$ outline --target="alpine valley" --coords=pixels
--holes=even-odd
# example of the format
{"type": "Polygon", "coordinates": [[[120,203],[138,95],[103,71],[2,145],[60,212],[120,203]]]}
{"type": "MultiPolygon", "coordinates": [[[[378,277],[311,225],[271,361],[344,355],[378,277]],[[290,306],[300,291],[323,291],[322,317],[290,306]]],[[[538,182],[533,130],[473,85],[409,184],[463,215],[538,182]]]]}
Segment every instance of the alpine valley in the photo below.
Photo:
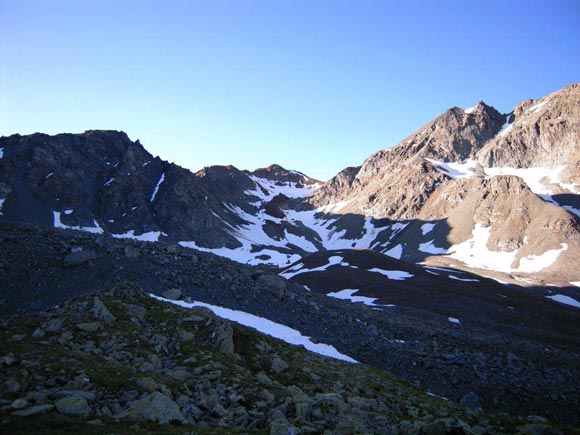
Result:
{"type": "Polygon", "coordinates": [[[229,166],[207,167],[195,173],[154,156],[123,132],[94,130],[78,134],[12,136],[0,138],[0,426],[7,433],[227,433],[544,434],[579,433],[580,371],[580,83],[538,99],[522,101],[507,115],[482,102],[467,110],[453,107],[396,145],[371,155],[359,166],[346,168],[325,183],[275,164],[252,172],[229,166]]]}

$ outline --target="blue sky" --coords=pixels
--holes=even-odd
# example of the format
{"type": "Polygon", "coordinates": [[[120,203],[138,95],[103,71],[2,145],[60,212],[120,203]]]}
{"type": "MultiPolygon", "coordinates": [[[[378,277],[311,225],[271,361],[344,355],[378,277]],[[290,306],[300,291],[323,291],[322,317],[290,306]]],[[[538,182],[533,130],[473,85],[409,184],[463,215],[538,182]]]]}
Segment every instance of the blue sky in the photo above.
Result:
{"type": "Polygon", "coordinates": [[[525,1],[333,0],[234,0],[178,1],[0,0],[0,135],[14,134],[80,132],[90,129],[125,130],[133,140],[139,139],[151,153],[194,170],[213,164],[232,164],[241,169],[254,169],[275,162],[322,180],[329,178],[344,167],[358,165],[373,152],[392,146],[451,106],[470,107],[483,100],[505,113],[523,99],[542,97],[580,79],[580,2],[576,0],[525,1]]]}

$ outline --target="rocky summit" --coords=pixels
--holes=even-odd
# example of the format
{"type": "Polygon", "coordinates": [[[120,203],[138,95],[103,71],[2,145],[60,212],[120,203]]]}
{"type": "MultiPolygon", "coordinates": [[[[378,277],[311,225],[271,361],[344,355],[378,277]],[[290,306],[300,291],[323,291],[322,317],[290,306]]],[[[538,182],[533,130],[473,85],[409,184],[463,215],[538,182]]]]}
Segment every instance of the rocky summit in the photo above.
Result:
{"type": "Polygon", "coordinates": [[[123,132],[96,130],[75,134],[0,137],[0,366],[0,431],[8,433],[301,433],[532,434],[579,433],[580,376],[576,368],[580,355],[580,270],[580,84],[573,84],[543,98],[521,102],[509,113],[502,113],[482,101],[468,109],[453,107],[396,145],[369,156],[360,166],[347,167],[325,183],[276,164],[252,171],[217,165],[193,172],[154,156],[123,132]]]}

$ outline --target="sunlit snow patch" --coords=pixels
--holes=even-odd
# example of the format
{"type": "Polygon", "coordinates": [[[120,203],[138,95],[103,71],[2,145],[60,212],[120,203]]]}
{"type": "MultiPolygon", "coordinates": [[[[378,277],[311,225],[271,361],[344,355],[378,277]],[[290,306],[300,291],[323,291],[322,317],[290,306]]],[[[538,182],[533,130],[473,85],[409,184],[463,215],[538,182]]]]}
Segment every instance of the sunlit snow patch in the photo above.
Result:
{"type": "Polygon", "coordinates": [[[392,280],[404,280],[414,277],[412,276],[415,276],[410,273],[405,271],[393,270],[385,270],[378,268],[371,268],[373,269],[368,269],[369,272],[378,273],[387,277],[392,280]]]}
{"type": "Polygon", "coordinates": [[[448,163],[427,158],[425,158],[428,162],[434,165],[438,171],[446,175],[455,180],[465,178],[469,178],[475,175],[475,169],[477,166],[477,162],[473,160],[468,159],[461,163],[448,163]]]}
{"type": "Polygon", "coordinates": [[[374,303],[378,298],[374,298],[361,296],[354,296],[355,293],[359,291],[359,289],[344,289],[336,292],[327,293],[327,296],[343,300],[349,300],[354,303],[362,303],[365,305],[373,307],[379,307],[382,306],[374,303]]]}
{"type": "Polygon", "coordinates": [[[304,336],[299,331],[278,323],[246,312],[234,310],[218,306],[196,301],[189,303],[182,301],[176,301],[163,298],[150,293],[151,297],[160,301],[171,303],[185,308],[202,307],[208,308],[216,315],[220,317],[237,323],[241,325],[253,328],[264,334],[274,337],[292,345],[303,346],[310,351],[321,355],[348,362],[357,363],[357,361],[339,352],[331,345],[320,343],[313,343],[310,339],[310,337],[304,336]]]}
{"type": "Polygon", "coordinates": [[[557,294],[552,296],[548,296],[546,297],[557,302],[571,306],[578,308],[580,308],[580,302],[568,296],[560,294],[557,294]]]}
{"type": "Polygon", "coordinates": [[[461,324],[460,320],[456,318],[450,317],[448,317],[448,321],[452,323],[459,324],[461,324]]]}
{"type": "Polygon", "coordinates": [[[104,232],[102,228],[99,225],[96,220],[93,220],[94,227],[69,226],[62,223],[61,220],[61,212],[53,211],[53,215],[54,221],[53,225],[55,228],[70,229],[83,231],[96,234],[103,234],[104,232]]]}
{"type": "Polygon", "coordinates": [[[487,243],[491,235],[491,227],[485,227],[479,223],[473,228],[472,238],[453,246],[449,250],[450,253],[449,257],[461,261],[466,265],[473,268],[478,268],[491,270],[508,273],[515,272],[520,272],[529,273],[538,272],[550,266],[554,263],[561,252],[567,250],[568,244],[562,244],[560,249],[550,250],[538,256],[531,255],[527,257],[521,258],[519,268],[512,267],[519,250],[511,251],[493,251],[487,248],[487,243]]]}

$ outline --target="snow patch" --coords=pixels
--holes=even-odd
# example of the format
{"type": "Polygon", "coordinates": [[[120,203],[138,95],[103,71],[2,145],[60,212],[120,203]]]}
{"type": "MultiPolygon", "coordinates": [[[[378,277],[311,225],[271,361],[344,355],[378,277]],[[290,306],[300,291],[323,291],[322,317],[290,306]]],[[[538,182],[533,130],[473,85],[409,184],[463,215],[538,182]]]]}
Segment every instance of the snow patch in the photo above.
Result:
{"type": "Polygon", "coordinates": [[[557,302],[571,306],[578,308],[580,308],[580,302],[568,296],[560,294],[557,294],[552,296],[548,296],[546,297],[557,302]]]}
{"type": "Polygon", "coordinates": [[[374,307],[381,306],[374,303],[378,298],[373,298],[361,296],[354,296],[355,293],[359,291],[359,289],[345,289],[335,292],[327,293],[327,296],[343,300],[349,300],[354,303],[362,303],[368,306],[374,307]]]}
{"type": "Polygon", "coordinates": [[[135,230],[131,230],[123,234],[111,234],[113,238],[126,239],[131,239],[141,241],[154,242],[158,242],[161,234],[166,235],[160,231],[156,231],[148,232],[138,235],[134,234],[135,230]]]}
{"type": "Polygon", "coordinates": [[[415,276],[410,273],[405,271],[391,270],[385,270],[378,268],[371,268],[373,269],[368,269],[369,272],[378,273],[387,277],[392,280],[404,280],[414,277],[412,276],[415,276]]]}
{"type": "Polygon", "coordinates": [[[3,215],[2,208],[5,201],[5,198],[1,199],[0,200],[0,215],[3,215]]]}
{"type": "Polygon", "coordinates": [[[433,230],[436,224],[432,223],[426,223],[421,226],[422,234],[423,236],[427,234],[433,230]]]}
{"type": "Polygon", "coordinates": [[[99,225],[96,220],[93,220],[94,227],[69,226],[62,223],[61,220],[61,212],[53,211],[53,218],[54,220],[53,227],[57,228],[68,229],[78,230],[96,234],[103,234],[104,232],[102,228],[99,225]]]}
{"type": "Polygon", "coordinates": [[[157,300],[177,305],[185,308],[202,307],[208,308],[216,315],[222,318],[239,324],[244,326],[253,328],[262,333],[281,340],[291,345],[302,346],[312,352],[325,356],[352,363],[357,363],[357,361],[339,352],[331,345],[320,343],[313,343],[309,337],[302,335],[299,331],[289,327],[249,313],[196,301],[189,303],[182,301],[176,301],[163,298],[153,294],[149,295],[157,300]]]}
{"type": "Polygon", "coordinates": [[[512,114],[508,114],[506,118],[506,120],[504,124],[501,128],[496,137],[504,136],[505,135],[510,131],[514,124],[510,123],[512,114]]]}
{"type": "Polygon", "coordinates": [[[399,244],[394,247],[386,251],[383,251],[383,254],[400,260],[402,257],[403,252],[403,248],[401,244],[399,244]]]}
{"type": "Polygon", "coordinates": [[[480,282],[479,280],[475,279],[466,278],[462,278],[452,275],[448,275],[449,278],[452,279],[465,282],[480,282]]]}
{"type": "Polygon", "coordinates": [[[158,192],[159,187],[164,180],[165,178],[165,172],[163,172],[155,187],[149,202],[153,202],[158,192]]]}
{"type": "Polygon", "coordinates": [[[424,243],[420,244],[418,250],[419,248],[419,251],[431,254],[437,255],[441,254],[445,254],[449,251],[446,250],[448,249],[437,247],[434,245],[434,240],[424,243]]]}
{"type": "Polygon", "coordinates": [[[447,163],[439,161],[433,159],[425,158],[426,162],[427,161],[436,167],[437,171],[442,173],[446,175],[455,180],[466,178],[469,178],[475,175],[475,170],[477,166],[477,162],[471,159],[467,159],[461,163],[447,163]]]}
{"type": "Polygon", "coordinates": [[[538,256],[531,255],[520,259],[520,264],[518,268],[511,267],[516,259],[519,250],[511,251],[493,251],[487,248],[487,244],[491,234],[491,227],[485,227],[479,223],[475,225],[472,234],[472,238],[453,246],[449,249],[450,255],[448,257],[461,261],[466,265],[473,268],[487,269],[505,273],[518,272],[531,273],[540,271],[552,265],[556,260],[561,252],[567,250],[568,244],[562,244],[560,249],[549,250],[538,256]]]}
{"type": "Polygon", "coordinates": [[[346,263],[343,264],[343,257],[337,256],[332,256],[328,258],[328,263],[324,265],[312,269],[304,268],[296,269],[296,266],[294,266],[290,269],[282,272],[279,275],[287,279],[289,279],[297,275],[304,273],[316,272],[321,271],[325,271],[330,267],[336,265],[349,265],[346,263]]]}
{"type": "Polygon", "coordinates": [[[452,323],[459,324],[461,324],[460,320],[456,318],[452,317],[448,317],[448,321],[452,323]]]}

